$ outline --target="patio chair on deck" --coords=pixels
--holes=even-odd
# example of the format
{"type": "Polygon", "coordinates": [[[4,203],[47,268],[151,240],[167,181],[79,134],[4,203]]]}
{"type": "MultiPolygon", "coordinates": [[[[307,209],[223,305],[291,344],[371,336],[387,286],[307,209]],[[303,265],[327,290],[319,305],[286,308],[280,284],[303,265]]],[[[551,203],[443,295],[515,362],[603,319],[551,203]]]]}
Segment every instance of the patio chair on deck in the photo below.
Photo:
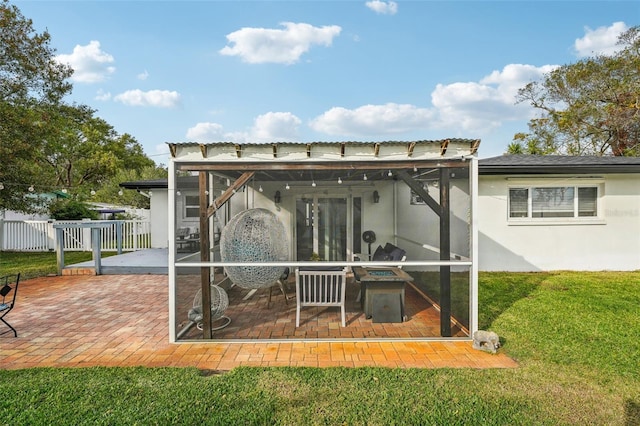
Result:
{"type": "MultiPolygon", "coordinates": [[[[17,275],[8,275],[0,278],[0,296],[3,298],[0,302],[0,320],[10,328],[14,333],[14,337],[17,337],[17,331],[3,318],[14,308],[17,292],[17,290],[20,278],[19,272],[17,275]]],[[[4,332],[0,334],[4,334],[9,331],[4,332]]]]}
{"type": "Polygon", "coordinates": [[[346,276],[347,268],[323,267],[312,268],[302,268],[296,269],[296,327],[299,327],[300,321],[300,311],[302,306],[309,306],[340,307],[341,311],[341,323],[342,327],[346,326],[345,300],[346,284],[346,276]]]}

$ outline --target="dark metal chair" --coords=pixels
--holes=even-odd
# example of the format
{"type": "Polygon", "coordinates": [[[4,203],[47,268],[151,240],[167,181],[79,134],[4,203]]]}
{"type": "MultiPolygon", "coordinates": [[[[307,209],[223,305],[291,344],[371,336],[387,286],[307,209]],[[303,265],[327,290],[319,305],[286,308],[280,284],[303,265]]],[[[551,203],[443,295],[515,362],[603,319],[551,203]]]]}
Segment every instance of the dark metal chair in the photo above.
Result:
{"type": "Polygon", "coordinates": [[[289,276],[290,272],[290,268],[286,267],[283,273],[276,283],[273,286],[269,287],[269,293],[267,305],[268,309],[270,306],[272,295],[273,287],[278,286],[284,297],[285,303],[288,306],[288,296],[286,291],[285,284],[289,276]]]}
{"type": "MultiPolygon", "coordinates": [[[[3,298],[0,302],[0,320],[10,328],[14,332],[14,336],[17,337],[17,331],[3,318],[14,308],[17,292],[17,290],[20,278],[19,272],[17,275],[8,275],[0,278],[0,296],[3,298]]],[[[9,333],[6,331],[0,334],[9,333]]]]}

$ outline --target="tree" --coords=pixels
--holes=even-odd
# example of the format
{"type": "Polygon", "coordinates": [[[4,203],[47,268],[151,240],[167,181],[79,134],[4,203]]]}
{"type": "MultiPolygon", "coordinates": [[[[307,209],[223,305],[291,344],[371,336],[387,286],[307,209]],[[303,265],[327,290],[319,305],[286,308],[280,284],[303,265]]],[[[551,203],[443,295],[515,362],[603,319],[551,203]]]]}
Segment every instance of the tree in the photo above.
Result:
{"type": "Polygon", "coordinates": [[[134,191],[121,188],[119,184],[123,182],[127,182],[144,180],[161,179],[168,177],[168,172],[166,168],[162,166],[154,166],[156,165],[138,169],[122,168],[112,177],[102,185],[95,195],[95,199],[108,203],[130,206],[140,208],[150,208],[150,202],[148,198],[134,191]]]}
{"type": "Polygon", "coordinates": [[[622,49],[613,56],[598,56],[560,67],[551,72],[540,82],[532,82],[518,91],[518,102],[528,102],[541,112],[541,116],[529,121],[529,133],[516,134],[513,141],[507,149],[508,153],[633,156],[640,156],[640,27],[633,27],[621,35],[618,42],[622,49]]]}
{"type": "Polygon", "coordinates": [[[143,153],[141,145],[130,134],[119,135],[111,125],[95,115],[96,111],[85,105],[71,105],[64,102],[65,96],[71,93],[72,85],[67,81],[74,71],[68,66],[55,61],[55,50],[49,46],[50,36],[46,31],[40,34],[34,31],[31,20],[25,18],[15,6],[9,5],[8,0],[0,0],[0,156],[2,163],[0,170],[0,210],[34,211],[44,207],[37,197],[25,197],[31,187],[37,193],[64,188],[80,201],[88,199],[92,192],[111,179],[122,169],[137,170],[155,167],[155,163],[143,153]]]}
{"type": "Polygon", "coordinates": [[[0,4],[0,73],[3,83],[0,87],[0,99],[4,102],[10,102],[14,104],[33,102],[48,104],[58,104],[66,94],[70,93],[72,86],[67,80],[73,72],[70,67],[54,60],[55,50],[49,46],[50,36],[46,31],[40,34],[34,31],[31,20],[24,17],[20,12],[18,8],[9,4],[8,0],[3,0],[0,4]]]}
{"type": "Polygon", "coordinates": [[[50,127],[43,149],[34,160],[41,163],[43,172],[50,176],[50,181],[54,186],[67,188],[72,194],[82,199],[87,198],[92,190],[97,190],[102,184],[110,179],[121,169],[138,170],[154,166],[154,162],[144,154],[141,146],[130,134],[118,135],[111,125],[94,115],[95,111],[84,105],[76,106],[60,105],[53,121],[54,125],[50,127]]]}
{"type": "Polygon", "coordinates": [[[40,34],[34,31],[31,20],[25,18],[16,7],[9,4],[7,0],[1,0],[0,5],[0,154],[3,166],[0,170],[0,182],[4,188],[0,192],[0,209],[11,209],[23,211],[32,211],[36,205],[33,198],[24,196],[28,187],[42,182],[43,177],[32,159],[34,151],[38,151],[44,142],[44,136],[51,114],[52,109],[62,101],[63,97],[71,91],[71,86],[66,80],[72,75],[72,68],[54,61],[55,50],[49,46],[50,36],[46,31],[40,34]]]}

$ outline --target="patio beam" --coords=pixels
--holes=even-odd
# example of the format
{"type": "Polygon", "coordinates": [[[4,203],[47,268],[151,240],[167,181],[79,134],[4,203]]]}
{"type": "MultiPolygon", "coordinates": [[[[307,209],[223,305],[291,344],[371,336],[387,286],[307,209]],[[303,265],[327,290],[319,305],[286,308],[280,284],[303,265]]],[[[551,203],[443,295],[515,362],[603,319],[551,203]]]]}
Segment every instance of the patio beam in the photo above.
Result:
{"type": "Polygon", "coordinates": [[[407,154],[410,158],[413,154],[416,144],[416,142],[413,142],[409,143],[407,154]]]}
{"type": "MultiPolygon", "coordinates": [[[[246,172],[244,173],[230,185],[220,197],[216,198],[210,206],[206,206],[206,196],[205,199],[205,205],[204,210],[201,206],[201,212],[206,212],[206,217],[209,218],[223,205],[232,197],[234,193],[238,191],[242,186],[254,176],[255,172],[246,172]]],[[[201,196],[200,194],[201,199],[205,195],[201,186],[201,196]]],[[[205,173],[203,170],[199,173],[205,173]]],[[[202,234],[201,237],[202,240],[202,234]]]]}
{"type": "Polygon", "coordinates": [[[441,207],[429,194],[423,187],[422,183],[414,179],[404,170],[396,171],[396,175],[410,187],[432,210],[436,215],[440,216],[441,212],[441,207]]]}
{"type": "MultiPolygon", "coordinates": [[[[371,170],[388,169],[395,170],[408,168],[407,161],[385,161],[351,162],[308,162],[302,163],[280,162],[271,162],[265,163],[247,162],[225,161],[227,162],[190,163],[177,164],[177,169],[183,171],[214,171],[229,170],[233,171],[242,170],[256,171],[275,170],[279,171],[304,170],[371,170]]],[[[468,164],[462,160],[448,161],[417,161],[411,162],[412,167],[414,165],[424,168],[468,168],[468,164]]]]}
{"type": "Polygon", "coordinates": [[[445,155],[446,151],[450,142],[450,140],[448,139],[441,142],[440,150],[440,155],[445,155]]]}

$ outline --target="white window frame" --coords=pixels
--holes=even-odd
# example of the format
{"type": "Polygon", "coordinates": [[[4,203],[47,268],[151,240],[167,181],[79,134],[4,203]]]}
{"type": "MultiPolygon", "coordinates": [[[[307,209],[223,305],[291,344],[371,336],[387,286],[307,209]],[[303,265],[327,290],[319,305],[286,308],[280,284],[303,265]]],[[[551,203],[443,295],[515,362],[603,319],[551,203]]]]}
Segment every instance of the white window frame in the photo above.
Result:
{"type": "Polygon", "coordinates": [[[509,180],[507,187],[507,221],[509,225],[552,225],[556,224],[560,225],[575,224],[605,224],[604,211],[604,179],[598,178],[570,178],[568,179],[556,178],[547,181],[539,180],[527,180],[517,179],[509,180]],[[534,188],[568,188],[573,188],[573,216],[567,217],[533,217],[533,202],[532,197],[534,188]],[[579,188],[596,188],[597,192],[596,199],[596,216],[579,216],[579,188]],[[527,189],[527,217],[511,217],[511,189],[527,189]]]}
{"type": "Polygon", "coordinates": [[[187,192],[182,195],[182,222],[199,222],[200,218],[199,217],[199,203],[197,206],[193,205],[187,205],[187,197],[194,197],[199,201],[199,196],[197,192],[187,192]],[[194,207],[198,207],[198,215],[194,217],[187,216],[187,210],[194,207]]]}

